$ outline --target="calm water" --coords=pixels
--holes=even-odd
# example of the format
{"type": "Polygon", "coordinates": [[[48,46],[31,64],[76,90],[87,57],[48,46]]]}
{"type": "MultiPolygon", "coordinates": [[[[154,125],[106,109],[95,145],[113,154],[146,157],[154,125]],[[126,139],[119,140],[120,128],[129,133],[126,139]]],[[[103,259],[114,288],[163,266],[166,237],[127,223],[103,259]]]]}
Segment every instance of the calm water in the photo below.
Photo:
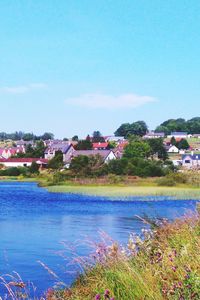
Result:
{"type": "MultiPolygon", "coordinates": [[[[136,215],[152,217],[165,217],[172,219],[182,215],[188,210],[195,210],[196,201],[191,200],[185,201],[180,201],[172,200],[162,197],[135,198],[124,201],[113,201],[106,198],[66,194],[50,193],[44,189],[38,188],[36,184],[32,183],[15,183],[0,183],[0,275],[17,271],[25,281],[30,280],[36,286],[38,294],[54,284],[55,281],[43,267],[38,263],[39,260],[46,264],[51,269],[55,271],[65,283],[70,284],[76,275],[76,268],[74,264],[68,265],[68,260],[64,260],[59,254],[65,249],[61,241],[67,241],[67,246],[72,246],[76,244],[80,245],[76,251],[78,255],[87,255],[90,251],[84,242],[88,236],[91,240],[97,241],[99,237],[98,231],[104,231],[113,238],[123,242],[127,241],[129,234],[134,231],[138,233],[144,226],[141,221],[133,217],[136,215]]],[[[71,251],[67,251],[67,255],[72,257],[71,251]]],[[[2,297],[3,291],[0,286],[0,294],[2,297]]]]}

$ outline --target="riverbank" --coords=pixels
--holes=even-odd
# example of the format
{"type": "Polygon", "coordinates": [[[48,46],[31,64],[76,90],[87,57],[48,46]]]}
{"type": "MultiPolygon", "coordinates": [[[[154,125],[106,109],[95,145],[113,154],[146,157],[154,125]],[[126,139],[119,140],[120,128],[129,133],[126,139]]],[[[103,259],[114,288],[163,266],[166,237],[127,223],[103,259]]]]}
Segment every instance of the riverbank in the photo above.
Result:
{"type": "Polygon", "coordinates": [[[128,300],[133,299],[137,300],[142,299],[157,300],[188,299],[199,300],[200,282],[200,255],[199,251],[200,239],[200,215],[198,214],[189,217],[177,220],[172,223],[163,222],[158,226],[154,225],[151,230],[144,230],[143,235],[144,239],[132,236],[129,240],[126,247],[122,247],[117,243],[107,245],[105,241],[98,245],[93,257],[95,266],[85,264],[85,273],[77,279],[72,288],[59,291],[50,290],[47,295],[47,300],[89,300],[93,299],[98,300],[104,299],[113,300],[128,300]]]}
{"type": "Polygon", "coordinates": [[[29,178],[19,177],[1,177],[0,182],[18,181],[21,182],[36,182],[40,186],[46,188],[49,192],[56,193],[65,193],[80,194],[92,196],[96,196],[118,198],[135,197],[139,196],[143,197],[148,196],[167,196],[172,197],[176,199],[195,199],[200,200],[200,188],[191,185],[185,184],[179,184],[172,187],[158,186],[154,178],[142,179],[137,180],[132,184],[124,184],[120,183],[112,184],[104,183],[98,184],[92,183],[94,184],[84,183],[85,184],[76,183],[73,181],[69,181],[63,182],[58,185],[49,185],[48,178],[42,177],[29,178]]]}

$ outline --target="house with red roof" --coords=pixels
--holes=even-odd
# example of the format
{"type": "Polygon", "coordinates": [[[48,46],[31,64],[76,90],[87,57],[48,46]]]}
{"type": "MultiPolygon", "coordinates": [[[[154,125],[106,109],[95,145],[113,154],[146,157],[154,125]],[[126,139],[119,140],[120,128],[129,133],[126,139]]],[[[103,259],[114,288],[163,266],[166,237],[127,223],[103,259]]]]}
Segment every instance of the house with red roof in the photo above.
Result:
{"type": "Polygon", "coordinates": [[[125,142],[122,142],[119,144],[118,145],[114,150],[113,148],[113,151],[115,154],[117,158],[122,158],[124,151],[125,147],[128,145],[128,141],[123,141],[125,142]]]}
{"type": "Polygon", "coordinates": [[[11,167],[30,167],[34,161],[35,162],[41,167],[45,167],[48,163],[48,161],[47,159],[39,158],[14,158],[2,159],[1,157],[0,162],[0,164],[8,168],[11,167]]]}
{"type": "Polygon", "coordinates": [[[1,158],[7,159],[18,154],[19,153],[25,153],[25,148],[23,147],[13,147],[9,148],[0,148],[0,158],[1,158]]]}
{"type": "Polygon", "coordinates": [[[99,142],[91,144],[93,145],[93,150],[104,150],[108,149],[109,144],[107,143],[109,142],[99,142]]]}

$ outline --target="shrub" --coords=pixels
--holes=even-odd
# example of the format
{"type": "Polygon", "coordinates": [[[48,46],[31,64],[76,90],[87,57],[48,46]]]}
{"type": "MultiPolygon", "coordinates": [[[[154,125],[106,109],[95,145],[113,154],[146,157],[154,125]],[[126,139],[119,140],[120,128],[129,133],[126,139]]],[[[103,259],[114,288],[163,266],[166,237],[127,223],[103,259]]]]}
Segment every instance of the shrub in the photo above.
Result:
{"type": "Polygon", "coordinates": [[[168,177],[172,179],[177,183],[187,183],[187,175],[183,173],[172,173],[168,174],[168,177]]]}
{"type": "Polygon", "coordinates": [[[57,185],[64,181],[64,175],[60,172],[56,172],[55,174],[54,172],[52,179],[52,183],[53,185],[57,185]]]}
{"type": "Polygon", "coordinates": [[[35,174],[39,173],[39,165],[34,161],[33,161],[29,169],[31,174],[35,174]]]}
{"type": "Polygon", "coordinates": [[[116,184],[122,182],[122,178],[121,177],[114,174],[109,174],[108,177],[108,181],[112,184],[116,184]]]}
{"type": "Polygon", "coordinates": [[[166,177],[161,178],[157,180],[158,187],[159,186],[166,186],[171,187],[176,185],[176,181],[172,178],[166,176],[166,177]]]}

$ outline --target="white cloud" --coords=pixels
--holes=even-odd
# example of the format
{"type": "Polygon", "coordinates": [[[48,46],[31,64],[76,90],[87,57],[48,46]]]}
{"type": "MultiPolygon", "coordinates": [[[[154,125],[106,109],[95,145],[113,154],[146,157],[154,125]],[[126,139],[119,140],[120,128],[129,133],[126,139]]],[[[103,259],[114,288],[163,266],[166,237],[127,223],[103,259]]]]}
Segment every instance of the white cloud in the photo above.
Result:
{"type": "Polygon", "coordinates": [[[124,94],[117,96],[108,95],[102,94],[84,94],[78,97],[70,98],[66,99],[65,103],[92,108],[105,108],[109,109],[128,108],[135,108],[144,105],[148,103],[157,102],[156,98],[148,96],[143,96],[135,94],[124,94]]]}
{"type": "Polygon", "coordinates": [[[47,85],[43,83],[32,83],[30,84],[18,86],[10,86],[0,87],[0,93],[9,94],[24,94],[32,91],[37,90],[43,89],[47,87],[47,85]]]}

